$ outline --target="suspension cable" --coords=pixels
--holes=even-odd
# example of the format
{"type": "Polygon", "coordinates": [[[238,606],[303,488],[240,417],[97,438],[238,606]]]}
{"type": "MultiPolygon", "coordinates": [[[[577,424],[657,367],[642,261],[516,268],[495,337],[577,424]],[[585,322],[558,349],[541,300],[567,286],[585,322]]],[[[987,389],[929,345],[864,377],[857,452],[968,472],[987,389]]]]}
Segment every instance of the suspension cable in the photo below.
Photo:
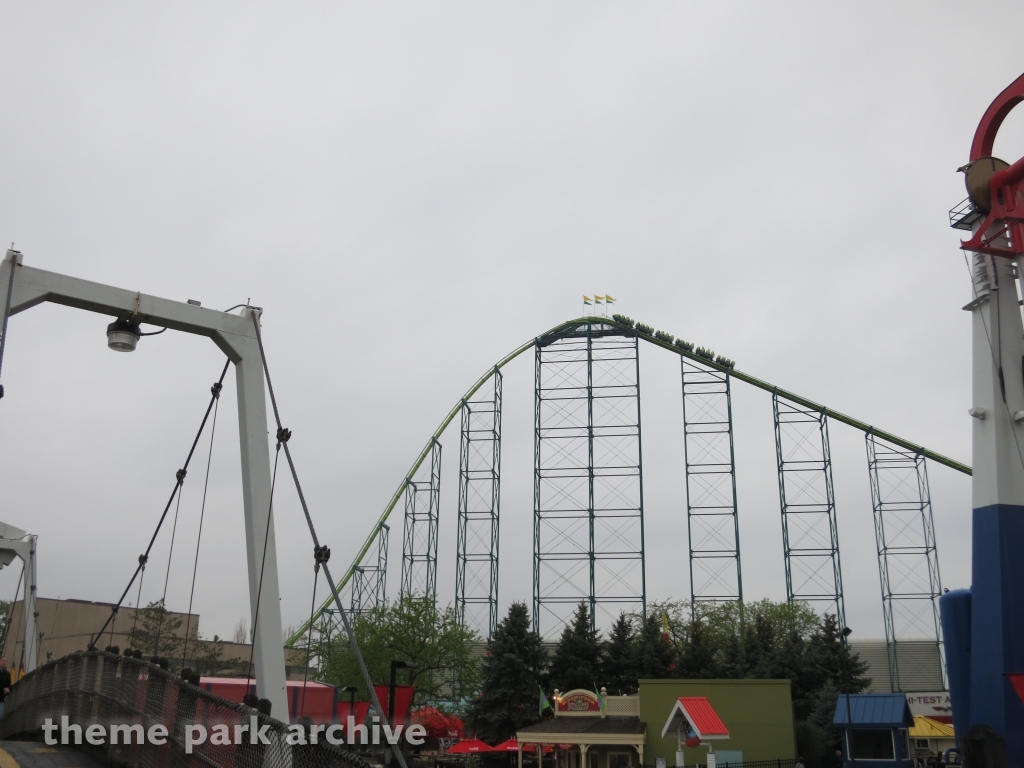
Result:
{"type": "Polygon", "coordinates": [[[221,382],[215,382],[211,389],[211,393],[217,401],[214,407],[213,419],[211,427],[211,433],[200,515],[191,588],[182,658],[182,667],[184,667],[187,656],[187,648],[189,637],[192,610],[198,563],[209,481],[212,456],[219,406],[219,397],[223,386],[221,382]]]}
{"type": "Polygon", "coordinates": [[[162,632],[162,625],[167,612],[166,605],[166,597],[169,581],[169,575],[171,567],[174,545],[176,534],[176,528],[180,510],[180,503],[183,493],[179,491],[177,495],[175,510],[173,521],[170,545],[165,576],[165,582],[162,596],[160,602],[160,610],[155,645],[154,655],[159,655],[159,649],[162,632]]]}
{"type": "Polygon", "coordinates": [[[298,715],[301,716],[305,714],[305,702],[308,677],[308,671],[310,662],[312,646],[312,620],[316,605],[315,603],[319,572],[319,562],[315,567],[315,571],[310,616],[310,625],[307,640],[306,656],[303,673],[303,681],[302,698],[298,715]]]}
{"type": "MultiPolygon", "coordinates": [[[[213,396],[207,408],[198,431],[194,439],[183,466],[176,474],[176,483],[160,517],[155,530],[145,551],[139,558],[139,564],[118,601],[112,608],[111,613],[96,636],[101,637],[121,606],[131,587],[142,571],[171,506],[180,490],[187,473],[187,469],[217,398],[213,396]]],[[[222,384],[231,361],[227,359],[218,382],[222,384]]],[[[93,650],[95,646],[95,638],[88,645],[88,650],[93,650]]],[[[139,607],[137,605],[136,620],[139,607]]]]}
{"type": "MultiPolygon", "coordinates": [[[[141,571],[136,601],[136,610],[134,611],[132,629],[129,639],[130,645],[135,646],[137,623],[141,606],[141,592],[144,580],[145,564],[148,559],[146,555],[140,555],[139,559],[141,571]]],[[[111,646],[113,643],[113,620],[111,623],[111,646]]],[[[101,629],[100,635],[103,634],[101,629]]],[[[115,610],[112,614],[116,614],[115,610]]]]}
{"type": "Polygon", "coordinates": [[[314,548],[314,561],[315,559],[313,590],[309,623],[309,629],[307,637],[307,648],[303,679],[303,692],[299,715],[304,715],[309,665],[311,657],[312,644],[313,619],[316,608],[316,595],[320,566],[328,561],[330,556],[330,549],[325,546],[314,548]]]}
{"type": "MultiPolygon", "coordinates": [[[[8,282],[6,297],[2,319],[2,326],[0,326],[0,360],[0,368],[2,368],[3,357],[5,349],[8,326],[8,322],[12,300],[14,280],[15,268],[18,257],[17,252],[9,251],[8,256],[9,271],[8,282]]],[[[0,384],[0,400],[4,395],[4,390],[2,384],[0,384]]]]}
{"type": "MultiPolygon", "coordinates": [[[[386,729],[391,727],[386,713],[382,708],[367,667],[357,641],[349,618],[340,598],[337,588],[326,561],[323,561],[323,570],[348,637],[351,649],[356,659],[369,695],[382,724],[386,729]]],[[[261,334],[257,311],[252,311],[250,315],[253,323],[262,361],[269,394],[272,404],[279,435],[285,431],[290,438],[291,432],[283,428],[270,375],[261,334]]],[[[321,547],[297,474],[286,440],[283,445],[293,480],[314,545],[315,551],[321,547]]],[[[389,746],[400,768],[408,768],[400,747],[397,741],[389,746]]]]}

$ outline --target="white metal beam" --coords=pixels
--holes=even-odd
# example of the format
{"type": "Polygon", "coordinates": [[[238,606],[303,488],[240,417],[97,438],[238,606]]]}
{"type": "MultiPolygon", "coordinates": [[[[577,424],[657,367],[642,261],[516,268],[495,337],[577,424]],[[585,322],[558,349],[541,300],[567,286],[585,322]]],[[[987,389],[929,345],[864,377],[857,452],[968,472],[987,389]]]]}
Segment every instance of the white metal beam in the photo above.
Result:
{"type": "Polygon", "coordinates": [[[49,302],[211,338],[235,365],[239,416],[244,514],[251,615],[255,629],[254,654],[258,695],[271,701],[273,716],[285,722],[289,720],[283,652],[275,531],[270,516],[271,486],[265,393],[262,363],[252,317],[260,318],[258,308],[245,308],[240,316],[122,289],[21,265],[21,255],[9,250],[0,273],[0,295],[5,295],[11,270],[15,269],[11,316],[48,301],[49,302]]]}

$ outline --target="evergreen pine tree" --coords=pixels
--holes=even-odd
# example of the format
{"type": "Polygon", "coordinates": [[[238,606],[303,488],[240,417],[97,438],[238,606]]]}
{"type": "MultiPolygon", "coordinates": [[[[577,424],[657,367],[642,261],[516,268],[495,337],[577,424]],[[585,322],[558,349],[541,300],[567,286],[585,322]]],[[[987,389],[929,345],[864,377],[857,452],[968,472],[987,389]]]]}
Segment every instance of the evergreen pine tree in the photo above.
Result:
{"type": "Polygon", "coordinates": [[[132,615],[132,627],[128,634],[128,642],[130,647],[141,650],[146,659],[156,656],[163,656],[173,659],[180,656],[184,645],[184,634],[182,630],[182,619],[171,614],[165,607],[162,599],[150,603],[143,609],[136,608],[132,615]]]}
{"type": "Polygon", "coordinates": [[[656,614],[652,613],[646,617],[641,625],[634,642],[633,667],[635,675],[634,686],[638,679],[661,679],[671,677],[675,666],[674,652],[671,644],[662,632],[662,626],[656,614]]]}
{"type": "Polygon", "coordinates": [[[715,647],[709,640],[702,621],[698,618],[691,620],[687,641],[679,651],[678,676],[684,679],[703,679],[715,677],[717,665],[715,655],[715,647]]]}
{"type": "Polygon", "coordinates": [[[564,629],[551,662],[549,680],[552,687],[565,691],[580,688],[591,690],[595,685],[603,666],[603,648],[598,632],[591,627],[591,618],[586,602],[581,601],[576,610],[572,621],[564,629]]]}
{"type": "Polygon", "coordinates": [[[867,671],[867,664],[861,660],[859,654],[849,651],[843,640],[836,616],[827,613],[822,619],[820,628],[814,632],[810,638],[808,651],[809,661],[816,666],[815,674],[820,680],[831,679],[840,693],[859,693],[867,688],[870,681],[865,675],[867,671]]]}
{"type": "Polygon", "coordinates": [[[625,613],[621,613],[609,632],[609,638],[606,644],[602,681],[611,694],[630,694],[636,691],[638,676],[635,668],[636,652],[635,645],[636,641],[633,623],[625,613]]]}
{"type": "Polygon", "coordinates": [[[718,666],[718,677],[726,679],[740,679],[748,677],[748,666],[743,634],[738,630],[729,634],[726,638],[721,661],[718,666]]]}
{"type": "Polygon", "coordinates": [[[525,603],[512,603],[507,615],[498,625],[487,646],[487,652],[481,666],[481,687],[479,695],[467,708],[467,723],[482,739],[492,742],[502,741],[513,736],[519,727],[538,721],[539,676],[546,666],[547,656],[539,635],[531,630],[529,614],[525,603]]]}

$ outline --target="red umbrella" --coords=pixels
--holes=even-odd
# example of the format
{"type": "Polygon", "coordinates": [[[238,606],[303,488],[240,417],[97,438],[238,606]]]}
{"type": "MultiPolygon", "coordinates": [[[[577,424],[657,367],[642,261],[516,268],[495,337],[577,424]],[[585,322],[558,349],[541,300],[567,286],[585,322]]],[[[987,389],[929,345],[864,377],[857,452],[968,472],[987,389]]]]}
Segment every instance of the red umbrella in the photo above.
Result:
{"type": "Polygon", "coordinates": [[[491,747],[481,740],[476,738],[462,741],[455,744],[447,750],[447,754],[456,754],[477,753],[488,752],[492,751],[491,747]]]}
{"type": "Polygon", "coordinates": [[[454,738],[461,737],[465,731],[462,721],[454,715],[446,715],[433,707],[425,706],[412,712],[413,723],[424,725],[430,738],[454,738]]]}
{"type": "Polygon", "coordinates": [[[518,752],[518,744],[517,739],[513,738],[505,741],[491,748],[493,752],[518,752]]]}

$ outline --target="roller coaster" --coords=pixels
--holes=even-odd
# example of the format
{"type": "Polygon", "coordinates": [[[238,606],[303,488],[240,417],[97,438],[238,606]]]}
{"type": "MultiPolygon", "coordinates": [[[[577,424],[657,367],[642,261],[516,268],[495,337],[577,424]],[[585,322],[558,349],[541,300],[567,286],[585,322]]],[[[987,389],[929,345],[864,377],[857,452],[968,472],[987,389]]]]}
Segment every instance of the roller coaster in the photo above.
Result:
{"type": "MultiPolygon", "coordinates": [[[[772,399],[787,599],[806,602],[846,623],[828,428],[829,420],[853,427],[865,435],[891,684],[900,691],[898,644],[907,640],[932,642],[942,652],[937,602],[942,593],[926,466],[928,459],[970,476],[971,467],[740,371],[728,357],[617,314],[586,316],[564,322],[512,350],[481,375],[446,415],[411,465],[341,579],[353,614],[383,604],[387,593],[389,523],[400,505],[404,508],[399,596],[436,596],[442,436],[458,418],[460,437],[455,603],[458,620],[489,637],[497,624],[501,466],[502,369],[529,350],[534,350],[535,382],[532,598],[534,628],[548,637],[559,631],[580,601],[587,601],[594,626],[606,626],[621,611],[644,611],[647,606],[639,358],[640,341],[679,356],[683,408],[690,603],[743,601],[733,433],[732,386],[735,380],[771,393],[772,399]]],[[[301,645],[312,628],[329,630],[336,611],[327,600],[286,644],[301,645]]]]}

